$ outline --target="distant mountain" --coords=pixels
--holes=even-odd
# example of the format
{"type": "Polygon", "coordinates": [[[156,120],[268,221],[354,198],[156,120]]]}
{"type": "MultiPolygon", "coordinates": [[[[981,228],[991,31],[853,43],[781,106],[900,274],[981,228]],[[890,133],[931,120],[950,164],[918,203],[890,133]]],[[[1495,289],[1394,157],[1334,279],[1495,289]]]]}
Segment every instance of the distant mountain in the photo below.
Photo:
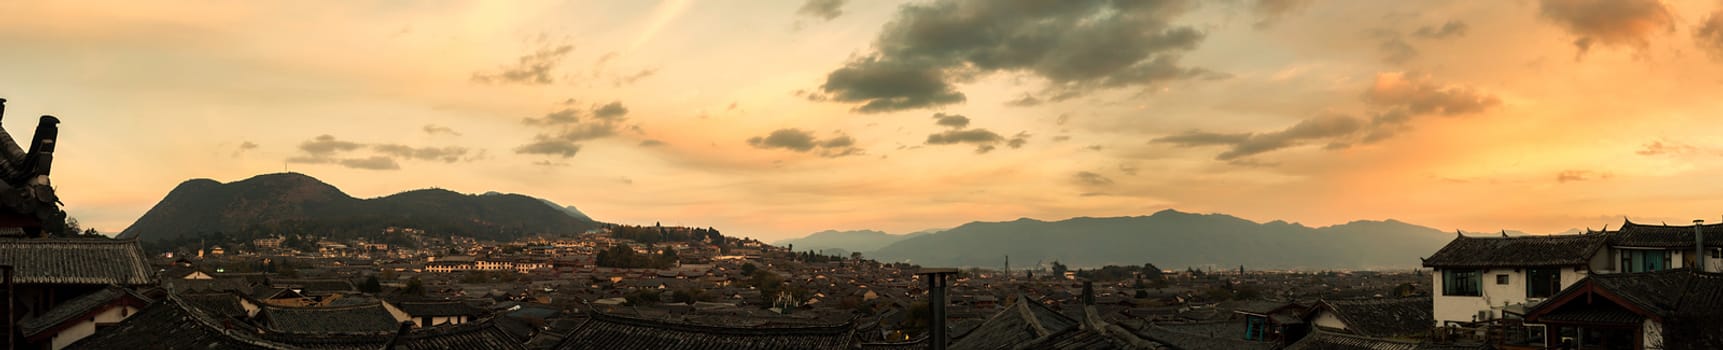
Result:
{"type": "MultiPolygon", "coordinates": [[[[889,234],[881,231],[869,230],[841,231],[827,230],[814,233],[804,237],[778,241],[773,244],[777,246],[785,246],[794,245],[794,249],[798,251],[823,251],[835,249],[845,252],[866,251],[872,251],[902,240],[919,236],[925,235],[927,231],[900,235],[889,234]]],[[[824,252],[828,254],[834,251],[824,252]]]]}
{"type": "Polygon", "coordinates": [[[282,233],[312,233],[342,237],[354,237],[378,234],[385,227],[394,226],[420,228],[434,233],[464,235],[482,239],[507,239],[536,233],[578,233],[600,226],[589,218],[575,216],[538,198],[515,194],[468,195],[441,189],[413,190],[379,198],[357,199],[328,184],[297,172],[262,175],[226,184],[208,179],[189,180],[176,187],[136,222],[119,234],[118,238],[137,238],[147,241],[173,240],[219,233],[230,236],[258,236],[282,233]]]}
{"type": "Polygon", "coordinates": [[[1083,217],[1051,222],[1023,218],[1008,222],[973,222],[942,232],[905,239],[863,254],[882,261],[906,261],[927,266],[1001,266],[1008,254],[1016,267],[1059,261],[1072,267],[1153,263],[1163,268],[1214,266],[1221,268],[1294,268],[1327,269],[1410,268],[1454,238],[1455,234],[1397,221],[1357,221],[1345,224],[1317,228],[1281,221],[1259,223],[1222,214],[1196,214],[1167,210],[1148,216],[1100,218],[1083,217]]]}
{"type": "MultiPolygon", "coordinates": [[[[578,219],[593,221],[591,217],[577,209],[575,206],[564,206],[546,199],[538,199],[545,204],[562,211],[578,219]]],[[[492,196],[509,195],[507,194],[493,191],[482,194],[486,196],[492,196]]]]}

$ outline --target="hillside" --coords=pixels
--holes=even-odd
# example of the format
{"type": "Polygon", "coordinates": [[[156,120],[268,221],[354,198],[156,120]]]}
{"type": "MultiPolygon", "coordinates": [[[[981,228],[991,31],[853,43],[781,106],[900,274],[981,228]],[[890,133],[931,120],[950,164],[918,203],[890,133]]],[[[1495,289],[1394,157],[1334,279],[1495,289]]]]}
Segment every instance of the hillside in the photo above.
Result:
{"type": "Polygon", "coordinates": [[[541,233],[575,233],[598,227],[592,220],[575,216],[538,198],[515,194],[468,195],[440,189],[415,190],[373,199],[355,199],[335,187],[303,174],[278,172],[224,184],[210,179],[189,180],[176,187],[136,222],[121,233],[119,238],[138,238],[147,242],[180,239],[220,233],[232,237],[247,237],[286,233],[314,233],[339,237],[354,237],[379,233],[384,227],[395,226],[419,228],[430,232],[471,236],[483,239],[509,239],[523,235],[541,233]]]}
{"type": "Polygon", "coordinates": [[[904,261],[931,266],[1001,266],[1005,255],[1010,255],[1014,266],[1026,266],[1038,261],[1049,263],[1056,260],[1071,266],[1153,263],[1166,269],[1212,265],[1231,269],[1243,263],[1247,268],[1299,268],[1322,269],[1409,268],[1418,266],[1420,257],[1428,256],[1452,239],[1455,234],[1397,221],[1357,221],[1346,224],[1316,228],[1280,221],[1259,223],[1222,214],[1196,214],[1167,210],[1148,216],[1100,218],[1075,218],[1052,222],[1027,219],[1005,222],[973,222],[942,232],[899,241],[864,254],[882,261],[904,261]]]}
{"type": "Polygon", "coordinates": [[[798,251],[809,250],[818,251],[836,249],[846,251],[872,251],[902,240],[927,234],[922,232],[899,235],[895,235],[873,230],[863,230],[845,231],[827,230],[814,233],[804,237],[777,241],[772,244],[779,246],[786,246],[793,245],[798,251]]]}

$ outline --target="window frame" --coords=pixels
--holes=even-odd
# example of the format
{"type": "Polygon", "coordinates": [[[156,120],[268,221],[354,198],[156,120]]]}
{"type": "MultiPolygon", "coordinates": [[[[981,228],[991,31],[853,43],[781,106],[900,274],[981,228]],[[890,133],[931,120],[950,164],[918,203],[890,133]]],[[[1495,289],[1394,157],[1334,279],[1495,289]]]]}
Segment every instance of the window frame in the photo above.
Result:
{"type": "Polygon", "coordinates": [[[1477,297],[1482,296],[1482,278],[1484,271],[1480,269],[1451,269],[1441,271],[1443,275],[1443,285],[1442,296],[1462,296],[1477,297]]]}

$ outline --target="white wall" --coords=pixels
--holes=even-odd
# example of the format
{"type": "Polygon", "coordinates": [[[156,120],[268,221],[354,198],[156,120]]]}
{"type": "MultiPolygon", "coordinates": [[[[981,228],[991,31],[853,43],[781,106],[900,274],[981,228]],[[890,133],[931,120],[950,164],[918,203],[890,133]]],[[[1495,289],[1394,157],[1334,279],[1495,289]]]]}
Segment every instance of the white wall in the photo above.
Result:
{"type": "Polygon", "coordinates": [[[1643,334],[1642,338],[1644,342],[1643,349],[1663,349],[1664,347],[1658,346],[1662,341],[1663,337],[1661,324],[1651,319],[1643,320],[1642,329],[1643,334]]]}
{"type": "Polygon", "coordinates": [[[1346,325],[1331,312],[1325,309],[1318,312],[1312,323],[1315,326],[1330,329],[1347,330],[1346,325]]]}
{"type": "MultiPolygon", "coordinates": [[[[1526,269],[1514,270],[1515,269],[1481,269],[1481,296],[1448,296],[1443,294],[1443,276],[1446,270],[1438,270],[1431,274],[1433,281],[1433,315],[1436,321],[1436,326],[1441,326],[1445,321],[1472,322],[1480,310],[1491,310],[1491,317],[1498,318],[1502,317],[1501,310],[1508,305],[1527,303],[1526,290],[1526,269]],[[1496,275],[1505,274],[1509,276],[1508,284],[1497,284],[1496,275]]],[[[1563,290],[1586,276],[1586,271],[1576,271],[1571,267],[1563,267],[1559,275],[1563,290]]]]}
{"type": "Polygon", "coordinates": [[[99,313],[95,317],[76,321],[78,323],[58,333],[51,338],[51,348],[55,350],[62,349],[77,341],[94,334],[96,330],[96,323],[117,323],[132,315],[135,315],[138,309],[130,306],[112,307],[99,313]]]}

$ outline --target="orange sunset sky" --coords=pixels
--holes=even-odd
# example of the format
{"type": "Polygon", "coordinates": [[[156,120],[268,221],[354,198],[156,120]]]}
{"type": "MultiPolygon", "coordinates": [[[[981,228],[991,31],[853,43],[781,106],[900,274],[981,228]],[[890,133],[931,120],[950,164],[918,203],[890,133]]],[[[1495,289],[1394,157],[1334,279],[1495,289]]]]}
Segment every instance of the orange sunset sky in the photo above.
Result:
{"type": "Polygon", "coordinates": [[[826,229],[923,230],[977,221],[1140,215],[1167,208],[1324,225],[1387,217],[1446,230],[1555,232],[1634,221],[1683,223],[1723,217],[1723,2],[1711,0],[1308,1],[1304,0],[1158,1],[844,1],[112,1],[0,1],[0,96],[10,99],[5,128],[27,137],[37,115],[54,114],[64,120],[53,177],[70,215],[108,234],[123,230],[177,184],[192,177],[232,181],[290,170],[315,176],[361,199],[426,187],[530,194],[577,207],[604,222],[714,226],[731,235],[778,239],[826,229]]]}

